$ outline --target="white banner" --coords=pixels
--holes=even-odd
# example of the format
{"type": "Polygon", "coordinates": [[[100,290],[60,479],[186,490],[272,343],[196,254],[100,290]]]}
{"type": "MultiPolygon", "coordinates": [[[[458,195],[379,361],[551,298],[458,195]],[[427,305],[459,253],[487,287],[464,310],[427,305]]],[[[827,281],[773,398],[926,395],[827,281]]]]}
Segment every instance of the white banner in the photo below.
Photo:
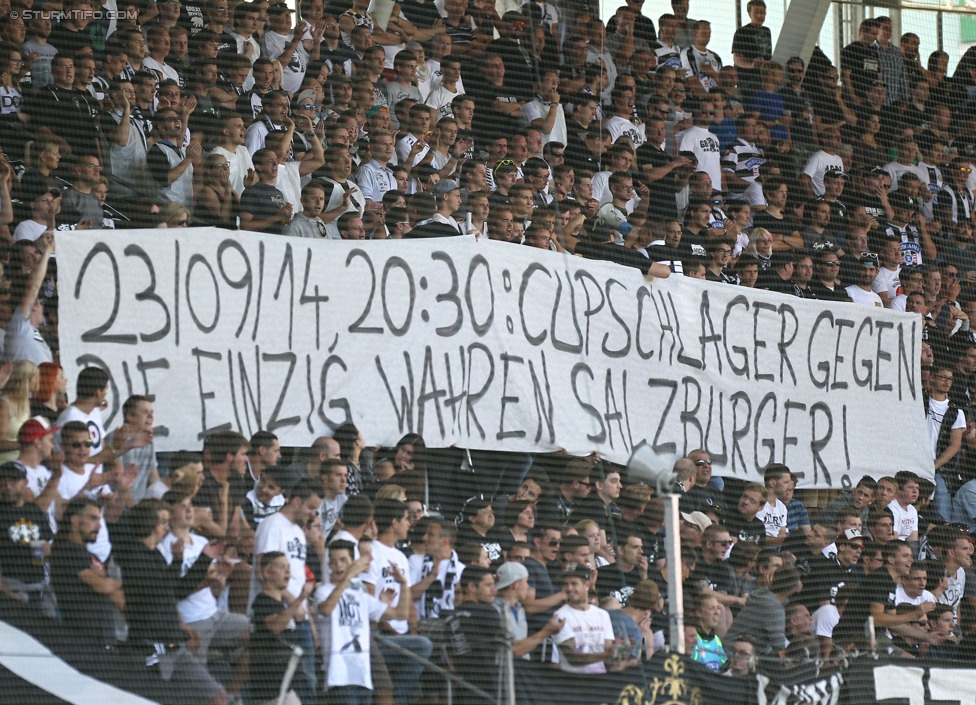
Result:
{"type": "Polygon", "coordinates": [[[866,472],[877,476],[908,468],[931,478],[933,467],[919,389],[920,320],[905,314],[845,304],[826,304],[686,278],[645,279],[634,269],[495,242],[453,239],[372,242],[320,241],[207,229],[148,231],[75,231],[57,234],[61,359],[70,380],[86,365],[102,366],[112,375],[112,417],[130,393],[155,395],[158,450],[196,449],[209,431],[231,428],[249,436],[262,428],[276,433],[283,445],[306,445],[348,420],[357,424],[369,444],[391,444],[409,431],[421,434],[429,446],[526,451],[598,452],[612,461],[625,462],[636,445],[645,444],[667,459],[703,446],[711,453],[716,474],[756,479],[767,462],[784,462],[802,476],[801,487],[841,487],[866,472]]]}

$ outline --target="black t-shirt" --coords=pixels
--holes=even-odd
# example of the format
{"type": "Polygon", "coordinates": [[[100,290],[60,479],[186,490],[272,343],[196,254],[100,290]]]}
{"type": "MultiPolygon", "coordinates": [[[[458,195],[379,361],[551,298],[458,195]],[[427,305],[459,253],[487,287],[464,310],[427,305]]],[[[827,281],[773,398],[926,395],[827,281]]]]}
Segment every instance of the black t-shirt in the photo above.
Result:
{"type": "MultiPolygon", "coordinates": [[[[634,17],[633,25],[634,29],[633,35],[635,39],[643,39],[652,48],[657,41],[657,36],[655,27],[653,21],[649,17],[639,14],[634,17]]],[[[608,37],[616,32],[616,15],[607,22],[606,33],[608,37]]]]}
{"type": "Polygon", "coordinates": [[[741,541],[750,541],[761,546],[765,544],[765,526],[762,521],[755,518],[748,520],[737,511],[733,510],[727,518],[723,518],[724,525],[728,528],[730,535],[737,538],[741,541]]]}
{"type": "Polygon", "coordinates": [[[875,47],[856,40],[844,48],[841,53],[841,65],[842,69],[851,71],[851,76],[855,89],[859,95],[863,96],[867,89],[871,87],[872,82],[880,79],[880,61],[878,53],[875,47]]]}
{"type": "MultiPolygon", "coordinates": [[[[215,515],[219,502],[220,485],[209,471],[205,471],[202,485],[192,500],[192,506],[211,509],[215,515]]],[[[228,502],[229,512],[233,512],[234,508],[242,505],[245,501],[247,492],[250,488],[246,486],[247,482],[242,476],[233,473],[227,478],[230,487],[228,502]]]]}
{"type": "Polygon", "coordinates": [[[457,545],[470,544],[477,544],[484,547],[490,561],[494,564],[502,560],[502,552],[500,532],[490,531],[487,536],[483,537],[473,530],[470,524],[463,524],[459,530],[457,540],[457,545]]]}
{"type": "MultiPolygon", "coordinates": [[[[770,28],[762,26],[758,27],[748,24],[738,28],[733,36],[732,53],[741,54],[747,59],[752,60],[760,57],[767,60],[772,59],[772,45],[770,28]]],[[[758,90],[761,86],[760,68],[743,68],[737,68],[740,86],[748,91],[758,90]]]]}
{"type": "Polygon", "coordinates": [[[400,4],[400,9],[409,21],[415,26],[419,28],[428,29],[432,27],[436,21],[441,20],[440,16],[434,3],[428,0],[424,2],[418,2],[415,0],[403,0],[400,4]]]}
{"type": "Polygon", "coordinates": [[[860,643],[864,638],[864,626],[870,614],[870,604],[875,603],[883,604],[885,612],[894,611],[896,586],[887,569],[883,568],[871,573],[859,586],[849,601],[834,631],[834,643],[841,646],[846,646],[845,642],[856,641],[860,643]]]}
{"type": "MultiPolygon", "coordinates": [[[[649,203],[648,214],[666,220],[674,220],[678,218],[675,196],[677,190],[675,182],[674,170],[655,182],[649,182],[653,194],[649,203]]],[[[636,152],[638,168],[643,172],[645,165],[655,169],[670,163],[675,160],[669,154],[657,146],[650,143],[644,143],[636,152]]]]}
{"type": "Polygon", "coordinates": [[[505,66],[504,85],[512,90],[524,100],[530,100],[533,96],[533,85],[535,81],[536,69],[535,62],[529,54],[523,50],[519,43],[505,38],[500,38],[492,41],[486,50],[502,57],[505,66]]]}
{"type": "Polygon", "coordinates": [[[840,587],[849,584],[856,584],[862,581],[865,577],[862,570],[856,564],[853,570],[845,568],[836,560],[822,556],[809,562],[810,573],[802,579],[803,589],[798,597],[798,601],[806,606],[811,613],[824,603],[833,601],[840,587]]]}
{"type": "Polygon", "coordinates": [[[477,137],[484,139],[503,136],[508,137],[514,134],[519,128],[519,119],[496,110],[493,105],[496,100],[505,103],[514,103],[524,99],[520,90],[509,87],[507,82],[501,86],[496,86],[469,74],[465,83],[466,94],[474,100],[476,106],[472,127],[477,137]]]}
{"type": "Polygon", "coordinates": [[[576,246],[574,253],[588,259],[603,260],[639,269],[642,273],[646,274],[652,264],[652,260],[636,251],[616,244],[585,242],[579,242],[576,246]]]}
{"type": "Polygon", "coordinates": [[[694,579],[702,580],[713,590],[727,594],[731,594],[734,589],[736,580],[735,574],[732,568],[724,561],[720,561],[710,564],[701,559],[697,564],[694,572],[690,577],[694,579]]]}
{"type": "Polygon", "coordinates": [[[599,567],[596,584],[597,593],[600,599],[610,596],[615,597],[622,607],[626,607],[629,603],[629,599],[637,584],[642,580],[636,568],[629,573],[625,573],[615,564],[599,567]]]}
{"type": "Polygon", "coordinates": [[[459,619],[459,628],[455,636],[455,654],[454,661],[458,674],[473,684],[487,691],[491,691],[497,686],[498,672],[497,662],[495,655],[498,649],[497,639],[505,635],[506,629],[500,612],[491,604],[466,602],[456,608],[456,615],[459,619]]]}
{"type": "Polygon", "coordinates": [[[764,228],[774,235],[779,234],[788,236],[797,230],[790,218],[784,216],[778,219],[764,211],[756,213],[753,217],[753,227],[764,228]]]}
{"type": "MultiPolygon", "coordinates": [[[[243,190],[240,206],[241,212],[250,212],[255,220],[264,220],[271,217],[287,203],[282,192],[274,186],[261,183],[257,183],[243,190]]],[[[282,234],[284,227],[282,223],[277,222],[264,230],[264,232],[275,234],[282,234]]]]}
{"type": "Polygon", "coordinates": [[[65,540],[58,540],[53,543],[51,563],[52,583],[57,596],[59,608],[64,622],[68,625],[95,635],[104,643],[113,643],[115,639],[114,615],[111,604],[107,597],[97,593],[78,576],[82,572],[88,570],[104,575],[106,570],[100,560],[88,551],[84,545],[65,540]]]}
{"type": "Polygon", "coordinates": [[[33,564],[31,543],[35,541],[50,541],[52,537],[48,515],[33,503],[26,503],[22,506],[0,505],[0,535],[3,539],[0,543],[0,567],[3,577],[27,583],[37,583],[44,580],[44,566],[33,564]]]}
{"type": "Polygon", "coordinates": [[[711,485],[706,485],[703,487],[696,485],[688,491],[688,498],[694,505],[693,511],[706,513],[713,512],[720,514],[726,508],[725,497],[720,489],[711,485]]]}
{"type": "Polygon", "coordinates": [[[273,634],[266,625],[265,621],[267,617],[282,613],[286,610],[286,605],[261,592],[256,596],[251,609],[251,634],[249,646],[251,656],[250,681],[253,697],[256,702],[263,702],[277,698],[291,652],[288,644],[295,642],[296,625],[293,620],[280,634],[273,634]]]}

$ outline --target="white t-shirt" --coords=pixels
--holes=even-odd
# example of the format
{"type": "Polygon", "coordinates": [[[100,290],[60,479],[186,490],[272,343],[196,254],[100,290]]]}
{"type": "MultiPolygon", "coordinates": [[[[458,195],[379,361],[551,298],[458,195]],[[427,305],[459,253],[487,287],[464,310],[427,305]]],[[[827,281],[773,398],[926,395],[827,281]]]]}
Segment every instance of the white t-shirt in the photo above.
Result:
{"type": "Polygon", "coordinates": [[[324,536],[328,536],[338,519],[341,510],[348,498],[347,494],[343,493],[336,496],[334,500],[323,497],[319,512],[322,523],[322,532],[324,536]]]}
{"type": "MultiPolygon", "coordinates": [[[[256,596],[262,589],[256,573],[257,557],[271,551],[282,551],[288,559],[290,567],[290,577],[287,590],[294,598],[300,595],[305,579],[305,568],[307,552],[307,543],[303,528],[292,522],[289,517],[279,512],[264,519],[259,525],[254,537],[254,564],[252,571],[248,602],[248,609],[256,596]]],[[[300,616],[298,621],[303,621],[300,616]]]]}
{"type": "Polygon", "coordinates": [[[915,598],[909,597],[901,585],[896,586],[895,601],[895,605],[906,603],[917,606],[925,602],[936,602],[936,597],[930,592],[924,589],[921,595],[915,598]]]}
{"type": "Polygon", "coordinates": [[[832,156],[821,150],[812,154],[808,160],[802,172],[810,177],[811,181],[811,187],[815,196],[822,196],[825,191],[823,183],[823,177],[825,172],[829,170],[843,171],[843,161],[839,155],[832,156]]]}
{"type": "Polygon", "coordinates": [[[872,284],[873,291],[880,294],[885,292],[890,302],[897,294],[897,290],[900,284],[900,266],[894,270],[890,270],[884,267],[880,268],[872,284]]]}
{"type": "Polygon", "coordinates": [[[224,156],[230,166],[230,179],[232,188],[239,197],[244,189],[244,179],[246,178],[248,170],[253,170],[254,166],[251,156],[246,146],[242,145],[238,145],[233,153],[220,146],[213,149],[211,154],[219,154],[224,156]]]}
{"type": "MultiPolygon", "coordinates": [[[[102,466],[96,466],[92,464],[86,464],[84,472],[80,474],[76,473],[67,466],[63,466],[61,478],[58,487],[58,494],[64,500],[68,501],[79,495],[87,484],[93,472],[100,475],[102,466]]],[[[108,561],[112,551],[112,546],[104,516],[104,510],[100,510],[101,514],[98,533],[94,542],[86,544],[87,551],[104,563],[108,561]]],[[[110,495],[111,491],[109,485],[103,485],[84,494],[93,500],[97,500],[100,496],[110,495]]],[[[54,503],[49,510],[53,515],[54,503]]]]}
{"type": "MultiPolygon", "coordinates": [[[[90,455],[95,455],[102,450],[105,434],[101,411],[98,407],[94,408],[91,413],[86,414],[76,406],[72,404],[63,411],[54,425],[60,427],[71,421],[80,421],[87,426],[90,438],[93,444],[90,451],[90,455]]],[[[54,434],[54,444],[56,450],[61,450],[59,434],[54,434]]]]}
{"type": "Polygon", "coordinates": [[[603,125],[610,133],[613,142],[616,142],[619,137],[624,136],[630,137],[634,143],[635,147],[641,147],[646,141],[645,124],[635,125],[629,120],[619,116],[614,116],[605,121],[603,125]]]}
{"type": "MultiPolygon", "coordinates": [[[[294,95],[298,92],[308,67],[309,55],[302,43],[298,43],[289,63],[282,67],[282,89],[294,95]]],[[[276,59],[284,53],[285,47],[292,38],[293,34],[284,35],[270,31],[266,31],[261,40],[262,50],[262,57],[276,59]]]]}
{"type": "MultiPolygon", "coordinates": [[[[363,582],[374,586],[374,594],[377,596],[387,589],[391,590],[396,594],[390,606],[395,607],[399,604],[400,594],[400,586],[390,570],[389,566],[392,562],[409,581],[410,572],[408,560],[400,550],[387,546],[378,540],[373,540],[371,544],[372,548],[372,561],[369,569],[362,577],[363,582]]],[[[388,625],[399,634],[407,633],[409,626],[407,620],[389,620],[388,625]]]]}
{"type": "Polygon", "coordinates": [[[576,651],[584,653],[598,653],[605,650],[607,641],[613,641],[614,636],[609,614],[601,608],[590,605],[587,610],[579,610],[567,604],[556,610],[555,617],[565,620],[563,627],[554,637],[555,648],[553,662],[559,664],[561,670],[573,673],[602,674],[606,672],[606,665],[601,661],[575,667],[559,657],[559,645],[571,640],[576,651]]]}
{"type": "Polygon", "coordinates": [[[879,295],[873,291],[866,291],[856,285],[847,286],[845,291],[855,304],[878,307],[883,308],[883,303],[879,295]]]}
{"type": "Polygon", "coordinates": [[[887,505],[894,517],[894,530],[900,540],[907,540],[912,533],[918,531],[918,514],[916,508],[911,504],[904,510],[895,498],[887,505]]]}
{"type": "Polygon", "coordinates": [[[773,498],[772,502],[768,502],[756,513],[756,518],[764,522],[766,531],[766,535],[774,538],[779,536],[780,529],[786,527],[787,523],[787,509],[785,504],[781,501],[773,498]]]}
{"type": "MultiPolygon", "coordinates": [[[[177,603],[177,608],[184,623],[195,623],[211,617],[218,612],[218,605],[215,597],[210,587],[206,586],[196,591],[177,603]]],[[[198,559],[209,542],[205,537],[191,532],[190,537],[190,542],[184,543],[184,549],[181,572],[181,578],[185,575],[198,559]]],[[[156,548],[163,555],[169,565],[173,563],[172,545],[177,539],[171,531],[156,548]]]]}
{"type": "MultiPolygon", "coordinates": [[[[937,450],[938,439],[943,419],[949,407],[949,400],[938,401],[930,397],[927,417],[927,421],[930,437],[932,457],[934,459],[938,457],[937,450]]],[[[955,423],[951,426],[952,430],[966,428],[965,414],[959,409],[955,423]]]]}
{"type": "Polygon", "coordinates": [[[707,129],[700,127],[694,126],[677,135],[679,151],[690,151],[695,154],[699,165],[698,170],[707,172],[712,179],[713,188],[720,189],[722,182],[721,149],[719,139],[707,129]]]}
{"type": "Polygon", "coordinates": [[[832,632],[840,620],[840,615],[835,605],[831,604],[825,604],[816,610],[812,616],[812,621],[813,633],[819,637],[832,638],[832,632]]]}
{"type": "Polygon", "coordinates": [[[317,589],[314,596],[315,618],[323,654],[324,687],[358,686],[373,690],[370,662],[370,621],[378,621],[387,610],[387,606],[364,589],[351,586],[345,589],[338,603],[328,616],[319,613],[318,608],[335,589],[335,585],[328,582],[317,589]]]}
{"type": "Polygon", "coordinates": [[[549,106],[544,104],[538,98],[530,102],[525,103],[522,107],[522,113],[527,126],[537,119],[546,120],[551,109],[557,111],[554,119],[552,128],[549,133],[542,133],[543,145],[553,141],[566,145],[567,141],[567,128],[564,107],[560,104],[549,106]]]}
{"type": "Polygon", "coordinates": [[[966,569],[960,566],[957,570],[955,575],[948,579],[948,585],[944,592],[937,600],[938,603],[948,605],[952,607],[955,620],[958,624],[958,608],[965,591],[966,581],[966,569]]]}

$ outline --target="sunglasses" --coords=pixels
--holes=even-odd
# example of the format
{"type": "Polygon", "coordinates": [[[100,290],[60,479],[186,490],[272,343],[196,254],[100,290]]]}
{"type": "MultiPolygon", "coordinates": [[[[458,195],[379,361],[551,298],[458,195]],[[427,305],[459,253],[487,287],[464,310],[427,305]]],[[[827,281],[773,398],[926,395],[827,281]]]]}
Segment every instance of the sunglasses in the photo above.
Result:
{"type": "Polygon", "coordinates": [[[65,444],[69,447],[76,449],[83,447],[90,448],[95,444],[91,441],[87,440],[85,441],[75,441],[65,444]]]}

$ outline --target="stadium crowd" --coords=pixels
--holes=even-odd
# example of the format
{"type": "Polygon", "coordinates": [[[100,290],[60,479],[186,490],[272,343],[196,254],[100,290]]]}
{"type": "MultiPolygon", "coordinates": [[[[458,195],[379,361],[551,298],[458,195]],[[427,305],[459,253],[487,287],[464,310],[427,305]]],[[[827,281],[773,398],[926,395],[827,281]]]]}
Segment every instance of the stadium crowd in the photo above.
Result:
{"type": "Polygon", "coordinates": [[[298,15],[284,3],[111,0],[0,0],[0,236],[3,265],[0,418],[0,599],[22,602],[98,646],[136,658],[160,677],[214,703],[274,701],[294,644],[305,651],[287,703],[397,703],[436,695],[442,682],[403,652],[448,665],[473,685],[495,692],[499,641],[509,641],[515,657],[550,662],[566,672],[600,674],[648,659],[668,643],[667,576],[676,569],[685,583],[686,652],[713,671],[745,676],[769,662],[803,663],[873,646],[904,658],[972,661],[976,653],[976,587],[969,531],[976,528],[976,424],[971,408],[976,378],[974,215],[976,211],[976,50],[967,51],[950,78],[942,50],[922,61],[917,35],[893,36],[889,18],[866,19],[835,67],[822,52],[774,63],[763,0],[748,0],[749,22],[736,31],[728,63],[710,46],[710,22],[689,19],[689,0],[676,0],[655,22],[643,13],[644,0],[627,0],[605,24],[586,3],[404,0],[385,23],[361,1],[303,0],[298,15]],[[487,454],[473,480],[409,435],[394,448],[370,449],[350,424],[293,452],[286,464],[274,434],[214,433],[199,450],[156,458],[150,398],[126,399],[121,426],[109,432],[102,423],[110,379],[97,367],[79,374],[72,403],[58,359],[55,230],[204,226],[325,239],[480,237],[613,262],[658,276],[685,275],[807,298],[900,309],[923,319],[922,380],[936,481],[922,467],[859,481],[823,507],[795,498],[796,478],[785,465],[767,466],[762,484],[712,478],[709,453],[695,450],[674,466],[681,503],[681,566],[665,561],[662,504],[650,488],[600,458],[487,454]]]}

